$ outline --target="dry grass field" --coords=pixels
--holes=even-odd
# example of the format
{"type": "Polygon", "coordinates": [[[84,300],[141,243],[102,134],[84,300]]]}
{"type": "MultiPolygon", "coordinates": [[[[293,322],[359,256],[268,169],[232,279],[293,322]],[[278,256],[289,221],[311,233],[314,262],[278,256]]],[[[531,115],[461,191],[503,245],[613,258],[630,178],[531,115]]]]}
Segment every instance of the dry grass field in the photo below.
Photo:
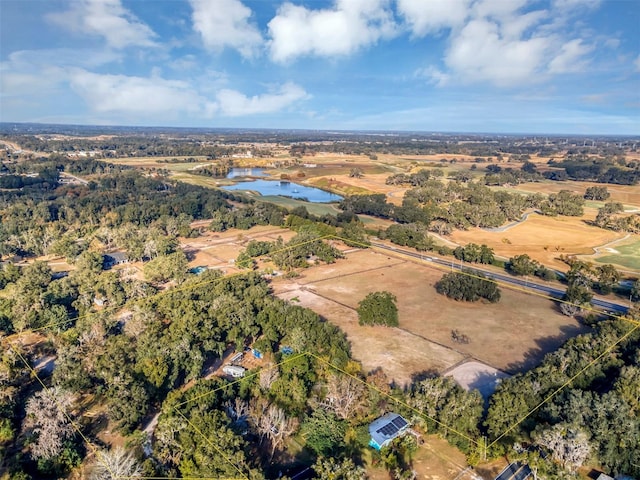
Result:
{"type": "Polygon", "coordinates": [[[444,273],[427,262],[421,264],[369,250],[348,252],[347,258],[330,265],[317,266],[304,271],[295,281],[280,279],[274,283],[275,292],[283,298],[295,301],[319,313],[345,331],[351,343],[354,356],[361,361],[367,370],[382,367],[390,377],[402,384],[410,380],[412,374],[430,370],[441,372],[468,358],[474,358],[499,369],[512,372],[528,368],[538,363],[546,352],[554,350],[568,338],[582,332],[582,327],[575,321],[558,313],[552,301],[524,293],[502,288],[503,298],[498,304],[455,302],[435,293],[434,284],[444,273]],[[380,327],[362,327],[358,325],[355,309],[368,292],[386,290],[392,292],[398,299],[400,328],[395,329],[380,327]],[[451,338],[451,329],[457,329],[472,340],[466,345],[455,343],[451,338]]]}
{"type": "Polygon", "coordinates": [[[196,165],[210,163],[205,156],[167,156],[165,157],[127,157],[112,159],[105,159],[106,162],[115,164],[124,165],[140,168],[166,168],[172,170],[187,170],[196,166],[196,165]],[[187,163],[187,158],[196,158],[200,163],[187,163]],[[171,160],[175,158],[179,161],[175,163],[167,163],[166,160],[171,160]],[[185,161],[180,164],[179,160],[185,161]]]}
{"type": "Polygon", "coordinates": [[[582,218],[561,216],[555,217],[549,217],[536,214],[531,214],[525,221],[503,231],[487,231],[480,228],[475,228],[465,231],[454,231],[450,236],[451,240],[463,245],[471,242],[481,244],[485,244],[493,248],[497,255],[507,258],[524,253],[549,267],[561,270],[567,270],[567,265],[558,259],[559,255],[590,255],[594,253],[594,248],[624,237],[624,233],[611,231],[588,225],[582,218]]]}
{"type": "Polygon", "coordinates": [[[386,185],[385,181],[390,175],[390,173],[383,173],[379,174],[366,174],[360,178],[351,177],[347,174],[342,174],[329,177],[316,177],[308,180],[303,183],[322,188],[331,190],[343,195],[348,194],[368,194],[383,193],[387,195],[389,202],[397,205],[401,205],[404,194],[408,189],[407,187],[390,185],[386,185]]]}
{"type": "MultiPolygon", "coordinates": [[[[296,234],[287,229],[270,226],[260,226],[247,230],[229,230],[225,232],[214,232],[206,231],[198,238],[180,238],[180,245],[191,258],[189,264],[190,268],[201,266],[213,269],[219,269],[227,273],[236,273],[240,271],[234,266],[234,261],[247,243],[252,240],[269,241],[275,241],[280,235],[286,242],[296,234]]],[[[192,227],[202,227],[204,222],[193,222],[192,227]]]]}

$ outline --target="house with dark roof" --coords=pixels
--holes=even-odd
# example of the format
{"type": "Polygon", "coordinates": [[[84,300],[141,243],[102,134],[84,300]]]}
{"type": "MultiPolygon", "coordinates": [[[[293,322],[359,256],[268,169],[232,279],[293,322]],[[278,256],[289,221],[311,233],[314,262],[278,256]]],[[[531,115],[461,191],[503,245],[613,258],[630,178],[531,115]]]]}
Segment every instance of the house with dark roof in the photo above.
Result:
{"type": "Polygon", "coordinates": [[[123,252],[111,252],[113,253],[103,254],[103,268],[108,269],[113,267],[117,265],[128,263],[129,260],[127,254],[123,252]]]}
{"type": "Polygon", "coordinates": [[[369,425],[370,440],[369,445],[377,450],[379,450],[390,443],[394,439],[401,435],[409,428],[409,424],[401,415],[390,412],[375,420],[369,425]]]}

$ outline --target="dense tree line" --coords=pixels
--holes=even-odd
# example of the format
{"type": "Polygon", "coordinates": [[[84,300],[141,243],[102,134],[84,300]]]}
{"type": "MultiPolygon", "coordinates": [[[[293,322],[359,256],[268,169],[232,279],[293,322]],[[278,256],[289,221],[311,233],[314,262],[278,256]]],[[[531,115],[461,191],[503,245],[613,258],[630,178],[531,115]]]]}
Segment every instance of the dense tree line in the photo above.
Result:
{"type": "Polygon", "coordinates": [[[463,247],[456,247],[453,252],[455,258],[469,263],[492,264],[495,259],[493,250],[486,245],[485,244],[479,245],[473,243],[469,243],[463,247]]]}
{"type": "MultiPolygon", "coordinates": [[[[234,227],[245,229],[255,225],[282,225],[284,221],[284,209],[267,203],[253,203],[229,193],[170,181],[162,177],[154,178],[132,171],[99,172],[92,161],[86,161],[78,173],[92,172],[92,180],[86,185],[61,185],[46,193],[41,189],[0,192],[0,254],[40,255],[51,253],[65,254],[82,248],[83,239],[102,230],[106,239],[116,237],[115,230],[155,228],[166,233],[167,228],[177,230],[172,226],[178,218],[182,222],[205,218],[212,219],[211,228],[219,231],[234,227]]],[[[182,226],[174,234],[189,235],[182,226]]],[[[136,236],[126,234],[129,239],[136,236]]]]}
{"type": "Polygon", "coordinates": [[[385,230],[380,230],[377,234],[379,238],[386,239],[395,244],[414,248],[419,251],[430,251],[436,248],[435,243],[432,238],[428,236],[426,226],[419,223],[412,223],[408,224],[397,224],[391,225],[385,230]]]}
{"type": "MultiPolygon", "coordinates": [[[[545,207],[543,211],[552,214],[575,214],[570,208],[571,202],[579,200],[564,195],[548,200],[538,194],[525,196],[501,191],[494,191],[481,183],[453,181],[446,183],[430,178],[419,187],[408,190],[405,195],[401,207],[388,203],[384,194],[348,196],[339,204],[343,210],[357,214],[365,214],[394,220],[400,223],[422,223],[430,230],[442,234],[448,233],[454,229],[466,229],[470,227],[498,227],[509,221],[519,220],[526,209],[545,207]]],[[[580,195],[579,202],[585,202],[580,195]]]]}
{"type": "Polygon", "coordinates": [[[623,341],[616,344],[617,340],[631,331],[632,324],[622,321],[607,321],[598,324],[595,331],[569,340],[563,347],[547,355],[541,365],[527,372],[503,381],[491,399],[485,425],[491,438],[506,433],[496,446],[497,451],[508,451],[515,443],[536,445],[545,450],[551,461],[537,463],[550,476],[559,476],[561,470],[572,470],[588,462],[601,465],[610,474],[640,475],[638,468],[640,457],[640,419],[638,405],[640,352],[638,331],[633,332],[623,341]],[[576,376],[575,380],[537,410],[532,410],[550,394],[576,376]],[[610,353],[588,366],[608,349],[610,353]]]}
{"type": "Polygon", "coordinates": [[[604,157],[592,157],[584,155],[569,155],[560,161],[549,161],[550,166],[563,168],[568,178],[573,180],[584,181],[592,181],[602,183],[630,185],[636,185],[640,179],[640,165],[626,164],[623,158],[621,162],[614,162],[613,159],[604,157]]]}

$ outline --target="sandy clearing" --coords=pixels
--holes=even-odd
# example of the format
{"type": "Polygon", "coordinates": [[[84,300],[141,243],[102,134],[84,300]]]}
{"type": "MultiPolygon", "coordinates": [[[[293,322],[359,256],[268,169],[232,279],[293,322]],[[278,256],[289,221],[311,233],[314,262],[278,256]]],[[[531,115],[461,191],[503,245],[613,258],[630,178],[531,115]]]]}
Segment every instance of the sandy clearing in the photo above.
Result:
{"type": "Polygon", "coordinates": [[[479,390],[485,400],[493,393],[502,379],[511,377],[510,375],[486,364],[475,361],[466,361],[450,370],[445,373],[445,376],[450,376],[461,386],[468,391],[475,389],[479,390]]]}

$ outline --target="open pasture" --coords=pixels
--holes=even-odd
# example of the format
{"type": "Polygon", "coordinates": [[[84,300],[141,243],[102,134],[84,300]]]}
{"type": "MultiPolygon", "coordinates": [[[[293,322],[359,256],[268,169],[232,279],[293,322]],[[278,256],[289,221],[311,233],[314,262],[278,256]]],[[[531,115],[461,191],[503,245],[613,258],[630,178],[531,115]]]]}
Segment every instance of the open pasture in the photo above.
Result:
{"type": "Polygon", "coordinates": [[[112,159],[105,159],[104,162],[141,168],[166,168],[170,170],[187,170],[201,164],[211,163],[211,160],[207,160],[207,156],[175,156],[153,157],[146,156],[148,157],[124,157],[112,159]],[[187,158],[193,158],[199,161],[197,163],[191,162],[187,162],[187,158]],[[165,162],[168,160],[172,160],[177,159],[178,161],[174,163],[165,162]]]}
{"type": "Polygon", "coordinates": [[[384,182],[392,173],[370,174],[365,174],[362,178],[350,177],[347,173],[329,177],[325,176],[312,178],[304,182],[314,186],[331,190],[343,195],[362,194],[377,194],[384,193],[388,197],[387,201],[400,205],[403,197],[408,188],[404,186],[394,185],[388,185],[384,182]]]}
{"type": "Polygon", "coordinates": [[[568,338],[585,330],[576,321],[559,313],[553,302],[537,296],[502,288],[502,300],[496,304],[457,302],[440,295],[435,291],[434,284],[445,272],[426,262],[421,263],[370,250],[359,250],[347,254],[347,259],[339,260],[334,264],[317,266],[304,271],[294,282],[282,278],[273,284],[276,291],[282,297],[299,301],[301,305],[311,308],[345,330],[352,345],[354,355],[368,369],[382,367],[390,377],[401,383],[408,381],[414,373],[432,370],[441,372],[465,359],[473,358],[505,371],[514,372],[529,368],[539,362],[544,354],[557,348],[568,338]],[[359,303],[368,293],[382,290],[391,291],[398,299],[400,327],[396,329],[381,327],[362,327],[358,325],[356,309],[359,303]],[[467,344],[455,343],[450,334],[455,329],[468,336],[471,341],[467,344]]]}
{"type": "Polygon", "coordinates": [[[464,245],[468,243],[485,244],[494,249],[496,255],[507,258],[525,253],[534,259],[549,267],[561,270],[567,270],[568,266],[557,258],[561,255],[592,255],[596,247],[603,245],[623,237],[624,233],[601,229],[587,224],[580,218],[559,216],[554,218],[531,213],[526,220],[502,231],[489,231],[479,228],[473,228],[466,231],[454,231],[449,238],[455,242],[464,245]]]}

